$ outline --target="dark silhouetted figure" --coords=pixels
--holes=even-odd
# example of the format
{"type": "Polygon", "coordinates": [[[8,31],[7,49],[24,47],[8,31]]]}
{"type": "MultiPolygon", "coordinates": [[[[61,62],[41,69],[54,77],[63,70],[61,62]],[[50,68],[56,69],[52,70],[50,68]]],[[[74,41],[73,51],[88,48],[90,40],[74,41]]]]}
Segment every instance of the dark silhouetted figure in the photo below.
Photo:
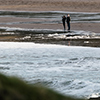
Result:
{"type": "Polygon", "coordinates": [[[63,15],[62,19],[64,30],[65,32],[66,28],[65,24],[66,20],[66,17],[64,16],[63,15]]]}
{"type": "Polygon", "coordinates": [[[71,18],[70,20],[70,15],[68,13],[67,17],[67,21],[68,31],[70,31],[70,24],[71,18]]]}

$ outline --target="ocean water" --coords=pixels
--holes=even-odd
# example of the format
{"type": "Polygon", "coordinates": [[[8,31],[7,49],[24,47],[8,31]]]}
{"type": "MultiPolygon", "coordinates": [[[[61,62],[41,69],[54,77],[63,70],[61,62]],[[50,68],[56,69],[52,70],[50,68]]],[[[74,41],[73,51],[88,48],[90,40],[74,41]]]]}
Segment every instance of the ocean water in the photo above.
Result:
{"type": "Polygon", "coordinates": [[[12,76],[16,76],[28,82],[33,84],[36,83],[43,84],[43,85],[48,87],[54,89],[54,90],[66,95],[69,95],[81,98],[86,98],[93,95],[94,94],[100,94],[100,48],[86,47],[68,46],[44,44],[39,44],[24,42],[0,42],[0,72],[7,75],[12,76]]]}

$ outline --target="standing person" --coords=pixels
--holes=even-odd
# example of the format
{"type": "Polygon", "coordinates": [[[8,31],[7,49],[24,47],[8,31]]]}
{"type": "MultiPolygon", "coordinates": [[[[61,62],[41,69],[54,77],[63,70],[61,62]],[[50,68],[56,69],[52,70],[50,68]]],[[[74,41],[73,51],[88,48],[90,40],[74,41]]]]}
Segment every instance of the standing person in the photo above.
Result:
{"type": "Polygon", "coordinates": [[[63,15],[62,20],[64,29],[64,33],[66,29],[65,23],[66,21],[66,17],[64,16],[63,15]]]}
{"type": "Polygon", "coordinates": [[[67,16],[67,21],[68,31],[70,31],[70,23],[71,19],[69,13],[67,16]]]}

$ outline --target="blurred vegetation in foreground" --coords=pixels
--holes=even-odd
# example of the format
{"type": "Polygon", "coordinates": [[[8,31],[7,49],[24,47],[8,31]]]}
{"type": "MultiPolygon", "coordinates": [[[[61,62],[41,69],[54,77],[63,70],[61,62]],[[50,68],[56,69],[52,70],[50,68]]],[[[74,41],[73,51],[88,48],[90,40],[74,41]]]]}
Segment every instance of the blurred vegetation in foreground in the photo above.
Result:
{"type": "Polygon", "coordinates": [[[48,89],[44,87],[40,86],[36,86],[27,84],[23,81],[17,78],[13,77],[8,77],[4,75],[0,74],[0,100],[81,100],[83,99],[78,99],[64,96],[50,89],[48,89]]]}

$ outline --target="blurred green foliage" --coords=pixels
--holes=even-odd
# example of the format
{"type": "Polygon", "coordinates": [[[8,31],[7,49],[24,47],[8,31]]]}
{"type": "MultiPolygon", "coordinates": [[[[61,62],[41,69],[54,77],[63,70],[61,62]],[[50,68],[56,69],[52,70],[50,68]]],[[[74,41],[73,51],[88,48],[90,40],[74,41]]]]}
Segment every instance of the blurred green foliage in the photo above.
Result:
{"type": "Polygon", "coordinates": [[[0,74],[0,100],[80,100],[78,99],[77,99],[69,97],[64,96],[50,89],[45,88],[45,87],[33,85],[26,84],[25,82],[15,77],[8,77],[4,75],[0,74]]]}

